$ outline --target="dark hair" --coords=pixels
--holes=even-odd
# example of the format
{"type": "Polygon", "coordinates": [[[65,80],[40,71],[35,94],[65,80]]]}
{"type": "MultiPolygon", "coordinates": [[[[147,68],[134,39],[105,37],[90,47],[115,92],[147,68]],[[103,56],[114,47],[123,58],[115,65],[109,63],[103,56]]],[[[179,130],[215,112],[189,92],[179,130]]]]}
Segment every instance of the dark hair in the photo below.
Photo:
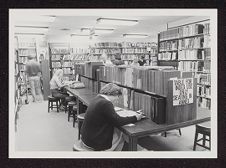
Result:
{"type": "Polygon", "coordinates": [[[101,87],[100,94],[112,96],[118,96],[122,95],[122,92],[120,87],[115,84],[111,83],[108,84],[106,84],[102,89],[101,87]]]}

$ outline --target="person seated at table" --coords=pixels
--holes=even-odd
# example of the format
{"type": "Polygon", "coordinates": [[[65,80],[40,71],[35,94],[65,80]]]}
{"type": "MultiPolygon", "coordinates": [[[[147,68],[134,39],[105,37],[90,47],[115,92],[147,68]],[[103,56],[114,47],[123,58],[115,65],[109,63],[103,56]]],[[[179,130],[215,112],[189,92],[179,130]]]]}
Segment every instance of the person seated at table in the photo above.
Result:
{"type": "Polygon", "coordinates": [[[101,88],[100,92],[92,101],[89,105],[86,111],[85,118],[81,130],[81,138],[83,146],[87,149],[97,151],[105,151],[122,150],[124,142],[122,137],[122,133],[116,128],[127,124],[136,122],[142,118],[142,114],[137,114],[133,116],[129,117],[122,117],[118,115],[115,111],[114,107],[114,103],[116,103],[120,95],[122,95],[121,89],[117,85],[110,83],[101,88]]]}
{"type": "Polygon", "coordinates": [[[68,93],[67,92],[64,87],[68,85],[64,84],[63,77],[63,71],[62,69],[58,69],[54,74],[51,80],[50,81],[50,89],[53,97],[56,97],[61,99],[60,111],[61,110],[65,110],[66,103],[65,98],[70,98],[68,93]]]}
{"type": "Polygon", "coordinates": [[[140,66],[140,64],[138,62],[138,58],[136,56],[133,61],[130,65],[133,66],[140,66]]]}

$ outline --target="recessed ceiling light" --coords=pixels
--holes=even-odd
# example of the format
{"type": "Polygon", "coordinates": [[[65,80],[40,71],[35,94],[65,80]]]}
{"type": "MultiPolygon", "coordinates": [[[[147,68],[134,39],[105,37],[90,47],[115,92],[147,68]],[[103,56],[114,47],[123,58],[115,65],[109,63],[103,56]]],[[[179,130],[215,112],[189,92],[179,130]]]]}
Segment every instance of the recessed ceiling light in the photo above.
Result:
{"type": "Polygon", "coordinates": [[[29,16],[25,15],[20,15],[14,19],[17,21],[28,21],[43,22],[54,22],[56,18],[56,16],[44,16],[30,15],[29,16]]]}
{"type": "Polygon", "coordinates": [[[15,26],[15,33],[46,33],[47,32],[49,28],[47,27],[43,27],[29,26],[15,26]]]}

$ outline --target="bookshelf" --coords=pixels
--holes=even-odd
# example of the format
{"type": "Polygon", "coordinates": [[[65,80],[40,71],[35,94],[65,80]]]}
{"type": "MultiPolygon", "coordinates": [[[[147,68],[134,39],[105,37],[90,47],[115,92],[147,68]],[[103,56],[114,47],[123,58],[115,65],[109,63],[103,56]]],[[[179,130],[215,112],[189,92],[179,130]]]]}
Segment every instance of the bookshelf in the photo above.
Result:
{"type": "Polygon", "coordinates": [[[37,60],[37,53],[36,44],[36,40],[35,38],[31,38],[17,37],[18,45],[17,53],[18,55],[18,62],[19,76],[18,80],[20,91],[20,96],[22,96],[25,94],[27,94],[27,90],[29,87],[29,83],[28,83],[25,71],[26,70],[25,68],[26,64],[28,61],[28,56],[32,56],[33,57],[37,60]]]}
{"type": "Polygon", "coordinates": [[[151,65],[151,61],[153,64],[153,65],[157,65],[157,45],[156,43],[152,43],[146,42],[148,43],[142,42],[133,43],[131,42],[124,42],[122,43],[121,58],[124,62],[127,65],[131,64],[135,58],[140,59],[138,58],[144,57],[145,61],[146,59],[146,64],[144,65],[151,65]]]}
{"type": "Polygon", "coordinates": [[[211,52],[210,43],[211,39],[210,32],[210,24],[209,20],[202,21],[188,24],[167,30],[159,33],[158,36],[158,66],[172,66],[176,69],[187,72],[192,72],[194,77],[198,78],[197,85],[197,93],[198,105],[201,107],[205,107],[210,109],[210,86],[202,85],[201,81],[199,81],[200,76],[210,76],[211,52]]]}
{"type": "Polygon", "coordinates": [[[104,54],[106,54],[106,57],[112,60],[113,58],[114,60],[114,56],[118,54],[121,54],[121,45],[120,43],[112,42],[103,42],[99,43],[95,43],[91,48],[90,46],[90,55],[89,60],[93,61],[97,61],[103,59],[102,56],[104,54]]]}
{"type": "Polygon", "coordinates": [[[62,69],[64,73],[64,78],[65,80],[69,80],[75,77],[72,75],[74,74],[73,70],[74,68],[73,57],[71,56],[69,44],[67,43],[49,43],[49,52],[50,60],[49,58],[50,68],[50,77],[52,77],[54,73],[57,69],[62,69]]]}

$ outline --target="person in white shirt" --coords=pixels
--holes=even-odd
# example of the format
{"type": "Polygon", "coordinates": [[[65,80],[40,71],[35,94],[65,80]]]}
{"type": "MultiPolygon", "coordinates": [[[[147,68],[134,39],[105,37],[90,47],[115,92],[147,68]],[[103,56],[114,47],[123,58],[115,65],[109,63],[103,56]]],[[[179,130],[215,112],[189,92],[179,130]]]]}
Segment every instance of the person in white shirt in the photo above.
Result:
{"type": "Polygon", "coordinates": [[[53,97],[56,97],[61,99],[62,101],[60,108],[60,110],[64,110],[64,108],[66,105],[66,104],[65,98],[70,96],[69,95],[64,88],[66,85],[63,81],[63,71],[62,69],[58,69],[54,74],[51,80],[50,81],[50,89],[53,97]]]}

